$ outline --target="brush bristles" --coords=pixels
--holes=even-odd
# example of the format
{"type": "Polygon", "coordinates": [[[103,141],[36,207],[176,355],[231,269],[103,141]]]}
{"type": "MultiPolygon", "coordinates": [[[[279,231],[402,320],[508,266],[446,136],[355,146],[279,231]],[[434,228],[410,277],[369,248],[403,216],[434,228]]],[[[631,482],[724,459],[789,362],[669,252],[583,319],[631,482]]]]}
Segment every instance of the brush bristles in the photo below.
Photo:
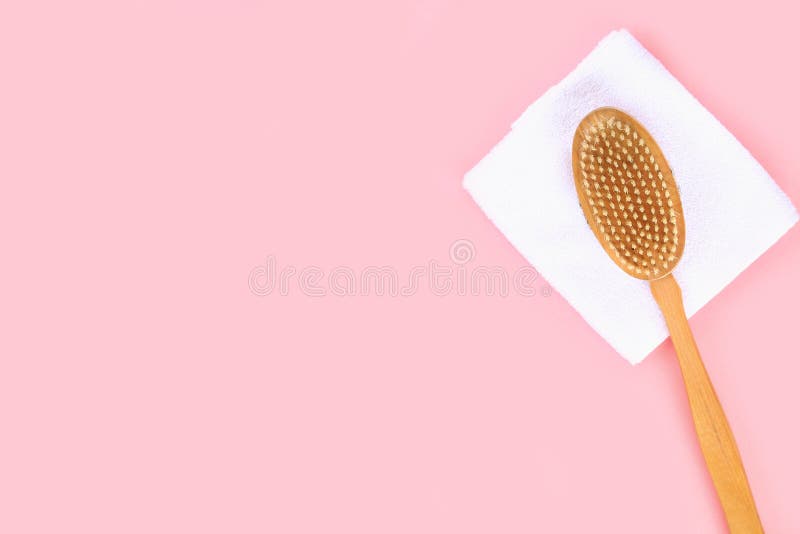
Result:
{"type": "Polygon", "coordinates": [[[677,200],[677,190],[671,173],[658,148],[647,133],[639,130],[635,121],[626,120],[618,114],[605,114],[589,115],[581,124],[576,135],[580,174],[575,184],[582,189],[581,202],[587,218],[593,219],[595,231],[604,247],[616,262],[634,276],[649,279],[658,278],[670,272],[680,258],[682,235],[682,215],[677,200]]]}

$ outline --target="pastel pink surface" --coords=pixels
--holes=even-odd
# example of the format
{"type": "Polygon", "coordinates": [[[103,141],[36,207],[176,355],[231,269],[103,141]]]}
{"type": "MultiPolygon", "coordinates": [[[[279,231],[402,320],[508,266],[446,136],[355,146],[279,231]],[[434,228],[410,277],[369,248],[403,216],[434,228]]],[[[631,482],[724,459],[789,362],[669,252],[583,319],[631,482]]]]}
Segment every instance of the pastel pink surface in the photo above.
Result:
{"type": "MultiPolygon", "coordinates": [[[[451,243],[468,238],[478,253],[474,262],[515,271],[524,262],[461,189],[461,176],[497,141],[526,106],[565,74],[611,29],[626,26],[750,149],[797,205],[800,195],[795,129],[800,124],[797,9],[789,2],[727,3],[680,0],[660,6],[634,1],[532,3],[528,2],[205,2],[5,2],[0,8],[0,152],[2,247],[0,369],[0,532],[238,532],[310,533],[725,532],[723,519],[696,443],[678,368],[669,342],[634,368],[612,351],[559,296],[439,296],[424,288],[409,296],[309,297],[293,285],[288,295],[255,296],[247,277],[272,254],[282,267],[393,266],[402,273],[433,260],[446,264],[451,243]]],[[[767,532],[800,532],[797,481],[800,477],[796,327],[800,235],[796,228],[691,320],[692,327],[738,440],[767,532]]]]}

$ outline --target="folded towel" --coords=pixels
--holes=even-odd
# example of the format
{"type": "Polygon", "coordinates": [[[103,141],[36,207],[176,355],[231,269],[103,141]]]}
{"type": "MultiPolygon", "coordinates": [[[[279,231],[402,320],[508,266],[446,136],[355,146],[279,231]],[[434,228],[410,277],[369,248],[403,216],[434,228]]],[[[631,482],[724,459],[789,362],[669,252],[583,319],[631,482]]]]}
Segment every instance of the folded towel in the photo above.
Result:
{"type": "Polygon", "coordinates": [[[648,129],[666,156],[680,190],[686,225],[685,252],[673,274],[682,288],[686,311],[690,317],[794,225],[799,216],[792,203],[745,148],[631,35],[623,30],[610,33],[565,79],[550,89],[523,113],[503,140],[465,176],[464,187],[511,243],[614,349],[633,364],[640,362],[668,336],[666,325],[646,283],[624,273],[607,256],[586,223],[574,187],[571,163],[572,138],[577,125],[588,112],[600,106],[614,106],[632,115],[648,129]]]}

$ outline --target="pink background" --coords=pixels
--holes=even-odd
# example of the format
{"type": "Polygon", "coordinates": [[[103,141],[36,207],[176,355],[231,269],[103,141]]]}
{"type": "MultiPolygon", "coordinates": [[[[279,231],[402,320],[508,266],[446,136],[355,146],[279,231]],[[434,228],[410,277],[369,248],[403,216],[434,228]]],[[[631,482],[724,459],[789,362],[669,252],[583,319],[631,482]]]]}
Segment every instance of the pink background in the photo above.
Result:
{"type": "MultiPolygon", "coordinates": [[[[447,264],[449,247],[456,239],[470,239],[479,263],[514,271],[525,263],[461,189],[461,179],[531,101],[564,75],[611,29],[626,26],[747,146],[798,204],[798,12],[792,2],[605,1],[509,2],[404,1],[286,2],[188,1],[4,2],[0,8],[0,226],[2,233],[0,368],[0,531],[11,533],[265,533],[528,533],[532,532],[723,533],[724,521],[697,447],[672,347],[666,342],[639,367],[628,366],[559,296],[438,296],[423,288],[412,296],[309,297],[293,285],[287,295],[255,296],[247,286],[250,272],[273,254],[280,266],[394,266],[401,274],[432,259],[447,264]]],[[[800,236],[796,228],[691,320],[694,332],[735,430],[767,532],[800,532],[800,447],[797,330],[800,236]]]]}

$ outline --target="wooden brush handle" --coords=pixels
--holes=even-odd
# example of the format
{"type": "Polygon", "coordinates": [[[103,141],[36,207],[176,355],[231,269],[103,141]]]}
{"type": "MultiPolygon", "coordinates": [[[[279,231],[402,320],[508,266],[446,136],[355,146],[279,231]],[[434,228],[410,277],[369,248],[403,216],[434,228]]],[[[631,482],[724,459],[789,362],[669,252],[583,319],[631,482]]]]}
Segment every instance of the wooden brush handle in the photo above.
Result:
{"type": "Polygon", "coordinates": [[[689,326],[683,305],[680,288],[671,273],[667,277],[651,281],[651,290],[664,315],[679,361],[699,442],[709,471],[724,511],[731,534],[745,534],[764,533],[734,437],[700,356],[689,326]]]}

